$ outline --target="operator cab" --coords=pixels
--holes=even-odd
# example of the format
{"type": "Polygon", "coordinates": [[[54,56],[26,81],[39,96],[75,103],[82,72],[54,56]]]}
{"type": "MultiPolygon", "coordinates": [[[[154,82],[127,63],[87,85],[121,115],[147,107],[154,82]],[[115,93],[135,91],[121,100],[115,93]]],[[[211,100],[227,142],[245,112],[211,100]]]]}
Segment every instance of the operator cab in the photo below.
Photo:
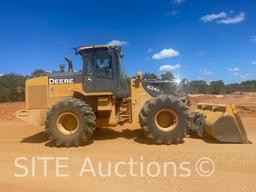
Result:
{"type": "Polygon", "coordinates": [[[76,53],[82,56],[83,62],[83,76],[82,74],[83,82],[83,88],[85,92],[111,92],[117,98],[123,98],[129,96],[129,91],[124,72],[122,63],[121,62],[121,47],[119,46],[97,45],[99,46],[84,46],[77,49],[76,53]]]}

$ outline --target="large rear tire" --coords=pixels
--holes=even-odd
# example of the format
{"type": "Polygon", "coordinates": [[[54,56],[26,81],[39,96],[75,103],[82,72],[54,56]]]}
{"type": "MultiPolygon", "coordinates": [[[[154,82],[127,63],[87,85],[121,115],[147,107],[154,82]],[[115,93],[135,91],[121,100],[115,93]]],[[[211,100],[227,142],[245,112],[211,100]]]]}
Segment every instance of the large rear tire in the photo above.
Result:
{"type": "Polygon", "coordinates": [[[45,122],[46,128],[46,132],[49,133],[51,141],[56,141],[56,146],[64,146],[66,147],[83,145],[90,141],[92,138],[95,127],[95,115],[90,106],[83,101],[79,99],[70,98],[59,102],[52,106],[52,107],[47,114],[47,117],[45,122]]]}
{"type": "Polygon", "coordinates": [[[182,138],[186,136],[189,123],[189,117],[186,105],[181,101],[173,96],[162,95],[153,98],[145,103],[141,111],[139,116],[140,124],[146,136],[151,139],[158,144],[166,144],[179,143],[182,138]]]}

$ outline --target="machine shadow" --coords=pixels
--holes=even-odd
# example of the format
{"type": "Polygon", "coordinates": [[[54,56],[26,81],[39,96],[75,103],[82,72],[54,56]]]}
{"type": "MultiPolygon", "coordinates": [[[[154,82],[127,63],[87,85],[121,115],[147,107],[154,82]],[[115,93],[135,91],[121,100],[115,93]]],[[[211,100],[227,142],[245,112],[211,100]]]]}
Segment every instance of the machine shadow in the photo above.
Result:
{"type": "MultiPolygon", "coordinates": [[[[121,131],[117,131],[113,129],[109,128],[101,128],[95,131],[93,139],[96,140],[104,140],[121,138],[132,139],[134,142],[142,144],[151,145],[160,145],[162,144],[157,144],[155,143],[151,140],[145,137],[145,136],[142,129],[141,128],[130,130],[132,129],[125,129],[121,131]]],[[[178,144],[184,143],[184,140],[181,140],[178,144]]]]}
{"type": "MultiPolygon", "coordinates": [[[[233,144],[231,145],[237,144],[237,145],[242,143],[234,142],[222,142],[215,140],[215,139],[208,136],[204,136],[203,138],[199,137],[196,133],[192,132],[189,132],[187,136],[187,138],[192,139],[199,139],[205,142],[205,143],[212,144],[216,144],[220,145],[227,144],[233,144]]],[[[251,141],[247,144],[251,144],[252,143],[251,141]]]]}
{"type": "MultiPolygon", "coordinates": [[[[50,141],[46,143],[45,142],[45,146],[53,148],[67,148],[64,146],[57,146],[55,141],[50,141]]],[[[79,146],[76,147],[81,147],[89,145],[93,143],[93,141],[90,141],[84,144],[80,144],[79,146]]],[[[67,147],[70,148],[75,147],[73,146],[69,146],[71,147],[67,147]]]]}
{"type": "Polygon", "coordinates": [[[31,136],[25,138],[20,141],[20,143],[43,143],[49,140],[49,136],[46,132],[42,131],[40,132],[35,134],[31,136]]]}
{"type": "MultiPolygon", "coordinates": [[[[84,146],[89,145],[93,143],[93,141],[102,140],[113,140],[119,138],[123,138],[127,139],[132,140],[137,143],[149,145],[156,145],[154,142],[147,138],[145,136],[141,128],[132,130],[130,129],[125,129],[121,131],[117,131],[113,129],[109,128],[98,128],[94,133],[93,140],[90,142],[83,145],[84,146]]],[[[33,144],[45,143],[45,146],[50,147],[57,147],[55,143],[55,141],[51,141],[50,142],[48,133],[47,133],[43,131],[40,132],[25,138],[20,141],[20,143],[35,143],[33,144]]],[[[181,140],[180,143],[184,143],[184,140],[181,140]]]]}
{"type": "MultiPolygon", "coordinates": [[[[54,141],[50,141],[49,138],[49,134],[43,131],[40,132],[25,138],[20,141],[20,143],[35,143],[33,144],[45,143],[45,146],[50,147],[55,147],[62,148],[57,146],[56,147],[56,142],[54,141]]],[[[87,143],[80,146],[85,146],[90,144],[94,142],[91,141],[87,143]]]]}
{"type": "Polygon", "coordinates": [[[96,140],[111,140],[119,138],[131,139],[138,143],[145,144],[151,144],[151,141],[145,137],[142,130],[140,129],[132,129],[134,130],[129,129],[125,129],[121,131],[116,131],[115,129],[109,128],[98,128],[94,133],[93,139],[96,140]]]}

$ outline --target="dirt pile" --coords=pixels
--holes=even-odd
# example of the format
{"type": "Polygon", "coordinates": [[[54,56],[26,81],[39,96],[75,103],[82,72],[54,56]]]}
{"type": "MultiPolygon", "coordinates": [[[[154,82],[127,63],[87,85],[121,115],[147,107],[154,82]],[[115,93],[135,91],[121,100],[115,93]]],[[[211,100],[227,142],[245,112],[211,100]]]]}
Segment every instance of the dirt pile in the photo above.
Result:
{"type": "Polygon", "coordinates": [[[223,104],[227,104],[231,103],[236,105],[242,117],[256,117],[256,93],[247,92],[249,93],[241,92],[235,92],[231,94],[221,95],[213,95],[209,94],[203,95],[202,94],[198,95],[193,95],[189,98],[191,98],[192,105],[195,106],[192,108],[195,108],[196,104],[200,102],[210,103],[223,104]]]}
{"type": "Polygon", "coordinates": [[[241,116],[244,117],[256,117],[256,106],[237,106],[238,109],[241,116]]]}
{"type": "Polygon", "coordinates": [[[19,120],[16,117],[16,111],[22,109],[26,108],[25,107],[25,103],[23,102],[19,102],[15,103],[4,103],[0,104],[0,120],[19,120]]]}

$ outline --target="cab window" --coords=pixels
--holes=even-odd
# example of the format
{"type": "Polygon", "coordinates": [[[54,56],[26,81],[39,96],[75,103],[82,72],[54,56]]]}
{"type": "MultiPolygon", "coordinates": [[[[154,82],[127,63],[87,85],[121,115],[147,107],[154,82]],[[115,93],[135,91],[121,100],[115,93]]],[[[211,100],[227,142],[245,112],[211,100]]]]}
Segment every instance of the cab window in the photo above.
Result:
{"type": "Polygon", "coordinates": [[[106,52],[107,53],[96,54],[96,73],[98,77],[111,78],[112,78],[113,74],[112,69],[112,60],[110,55],[106,52]]]}
{"type": "Polygon", "coordinates": [[[91,54],[89,54],[85,56],[84,59],[85,67],[85,71],[86,75],[93,75],[94,71],[94,62],[93,55],[91,54]]]}

